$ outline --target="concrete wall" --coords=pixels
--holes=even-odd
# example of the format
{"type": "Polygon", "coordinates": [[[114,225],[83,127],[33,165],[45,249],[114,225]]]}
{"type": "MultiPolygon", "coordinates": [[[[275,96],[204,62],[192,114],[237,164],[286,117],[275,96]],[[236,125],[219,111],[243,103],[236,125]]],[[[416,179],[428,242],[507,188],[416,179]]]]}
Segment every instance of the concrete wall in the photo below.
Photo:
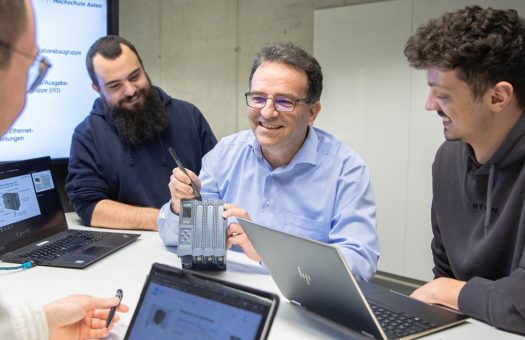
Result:
{"type": "Polygon", "coordinates": [[[120,0],[120,35],[134,43],[142,57],[147,71],[153,82],[161,87],[173,97],[191,102],[199,107],[210,123],[218,138],[248,128],[248,122],[245,116],[245,107],[244,94],[248,88],[248,78],[253,56],[264,43],[270,41],[290,41],[301,46],[309,52],[313,53],[313,14],[315,9],[335,7],[375,1],[350,0],[149,0],[120,0]]]}

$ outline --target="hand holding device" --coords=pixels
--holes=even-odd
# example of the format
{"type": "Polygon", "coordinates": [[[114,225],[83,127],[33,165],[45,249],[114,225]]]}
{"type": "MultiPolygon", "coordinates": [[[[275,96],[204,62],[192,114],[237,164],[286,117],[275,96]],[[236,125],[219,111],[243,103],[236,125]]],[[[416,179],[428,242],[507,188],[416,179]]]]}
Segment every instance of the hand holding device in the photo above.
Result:
{"type": "Polygon", "coordinates": [[[177,165],[183,173],[187,175],[190,180],[190,184],[193,190],[193,193],[197,196],[196,199],[202,202],[202,198],[196,184],[195,184],[191,178],[180,160],[172,147],[169,147],[168,150],[171,156],[177,165]]]}
{"type": "Polygon", "coordinates": [[[119,299],[119,304],[115,306],[110,309],[108,317],[105,324],[106,328],[108,328],[112,321],[115,313],[120,304],[121,301],[123,297],[123,291],[120,289],[118,289],[115,296],[119,299]]]}

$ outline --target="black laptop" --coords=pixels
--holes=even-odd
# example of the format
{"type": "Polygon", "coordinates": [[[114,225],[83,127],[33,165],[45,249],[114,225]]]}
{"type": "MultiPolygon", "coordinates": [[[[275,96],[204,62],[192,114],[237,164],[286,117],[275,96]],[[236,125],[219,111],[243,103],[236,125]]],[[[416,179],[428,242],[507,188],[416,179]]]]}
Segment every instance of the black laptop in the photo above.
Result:
{"type": "Polygon", "coordinates": [[[154,263],[142,291],[141,296],[124,339],[134,340],[151,339],[161,340],[174,339],[228,339],[232,340],[267,339],[279,302],[278,295],[231,283],[201,273],[154,263]]]}
{"type": "Polygon", "coordinates": [[[0,260],[5,262],[20,263],[31,261],[37,265],[76,268],[83,268],[137,239],[141,234],[88,231],[68,229],[64,212],[51,167],[51,161],[49,157],[44,157],[28,160],[4,163],[0,164],[0,260]]]}
{"type": "Polygon", "coordinates": [[[464,322],[467,316],[434,305],[430,305],[380,286],[364,282],[357,282],[336,246],[299,237],[259,225],[247,220],[237,219],[240,223],[283,295],[296,304],[363,334],[380,339],[402,338],[409,339],[419,337],[464,322]]]}

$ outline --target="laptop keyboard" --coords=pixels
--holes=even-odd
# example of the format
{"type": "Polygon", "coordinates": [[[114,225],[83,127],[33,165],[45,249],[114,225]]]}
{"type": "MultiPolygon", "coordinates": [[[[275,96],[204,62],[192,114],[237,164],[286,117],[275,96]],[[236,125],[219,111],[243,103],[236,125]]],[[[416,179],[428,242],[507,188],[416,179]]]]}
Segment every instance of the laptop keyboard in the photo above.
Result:
{"type": "Polygon", "coordinates": [[[420,318],[411,316],[404,313],[397,313],[379,306],[372,304],[369,305],[376,316],[381,326],[385,332],[394,336],[397,338],[407,336],[411,334],[422,332],[428,329],[435,327],[435,325],[428,321],[426,321],[420,318]]]}
{"type": "Polygon", "coordinates": [[[31,260],[37,264],[42,261],[50,261],[64,255],[70,254],[85,248],[91,244],[109,235],[109,233],[78,230],[67,236],[52,243],[40,247],[30,252],[24,254],[18,255],[18,258],[25,260],[23,261],[31,260]]]}

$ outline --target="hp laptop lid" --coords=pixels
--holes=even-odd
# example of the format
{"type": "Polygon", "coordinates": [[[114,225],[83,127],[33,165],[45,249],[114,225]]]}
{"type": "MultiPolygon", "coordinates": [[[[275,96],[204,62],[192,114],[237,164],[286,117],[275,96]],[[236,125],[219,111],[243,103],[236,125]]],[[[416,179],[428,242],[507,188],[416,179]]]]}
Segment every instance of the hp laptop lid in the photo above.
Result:
{"type": "Polygon", "coordinates": [[[0,164],[0,257],[2,261],[19,263],[31,260],[39,265],[56,266],[76,268],[82,268],[111,253],[136,239],[141,234],[114,233],[87,231],[69,230],[66,221],[59,194],[55,182],[49,157],[40,158],[0,164]],[[67,242],[55,247],[62,251],[61,256],[51,259],[41,254],[47,252],[55,242],[62,242],[64,237],[68,237],[67,242]],[[91,244],[84,247],[80,244],[87,241],[91,244]],[[32,254],[30,259],[23,257],[28,253],[32,254]],[[38,253],[40,258],[33,256],[38,253]]]}
{"type": "Polygon", "coordinates": [[[263,261],[283,295],[293,302],[363,334],[381,339],[399,337],[396,329],[383,329],[371,308],[378,306],[385,308],[397,314],[402,314],[411,319],[406,321],[424,320],[413,325],[413,331],[402,330],[411,335],[405,338],[418,337],[461,322],[467,317],[436,306],[429,305],[379,286],[373,286],[363,283],[367,289],[366,297],[346,264],[337,247],[323,243],[306,239],[265,227],[243,219],[238,220],[263,261]]]}
{"type": "Polygon", "coordinates": [[[279,299],[277,295],[227,282],[196,272],[172,267],[160,264],[153,264],[142,291],[141,296],[124,339],[154,339],[158,340],[173,339],[266,339],[268,335],[278,307],[279,299]]]}

